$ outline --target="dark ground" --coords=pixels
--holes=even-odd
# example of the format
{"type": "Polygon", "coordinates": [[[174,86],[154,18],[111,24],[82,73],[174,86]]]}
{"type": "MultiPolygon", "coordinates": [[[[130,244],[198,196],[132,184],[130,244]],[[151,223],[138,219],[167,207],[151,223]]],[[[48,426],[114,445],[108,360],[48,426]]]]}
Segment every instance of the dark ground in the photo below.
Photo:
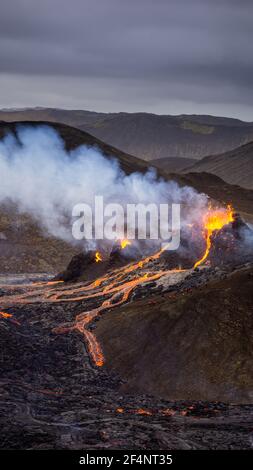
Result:
{"type": "MultiPolygon", "coordinates": [[[[9,318],[0,318],[1,370],[0,387],[1,425],[1,448],[6,449],[191,449],[252,449],[253,405],[230,405],[219,402],[167,400],[148,395],[122,393],[122,380],[112,372],[105,368],[97,368],[92,365],[86,351],[82,335],[74,332],[63,335],[53,334],[52,329],[63,322],[73,320],[76,315],[84,309],[82,303],[60,304],[39,303],[16,306],[7,309],[13,316],[9,318]]],[[[2,287],[2,296],[10,291],[8,287],[2,287]]]]}
{"type": "Polygon", "coordinates": [[[48,108],[38,109],[30,109],[10,111],[6,110],[0,111],[0,120],[7,121],[47,121],[53,123],[60,123],[69,125],[91,134],[97,138],[126,152],[148,161],[156,159],[171,157],[182,157],[193,158],[198,160],[207,155],[219,154],[237,147],[253,140],[253,124],[234,119],[213,116],[187,115],[174,116],[168,115],[157,115],[149,113],[100,113],[77,110],[68,110],[48,108]]]}

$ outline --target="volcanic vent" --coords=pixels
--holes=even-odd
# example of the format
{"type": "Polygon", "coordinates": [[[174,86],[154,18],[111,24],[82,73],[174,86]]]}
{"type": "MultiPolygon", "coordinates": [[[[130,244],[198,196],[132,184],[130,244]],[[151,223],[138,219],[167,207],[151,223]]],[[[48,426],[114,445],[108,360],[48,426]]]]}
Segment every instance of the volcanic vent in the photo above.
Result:
{"type": "MultiPolygon", "coordinates": [[[[252,232],[233,211],[230,207],[214,209],[210,207],[198,226],[188,228],[184,235],[188,237],[183,242],[184,248],[177,253],[166,252],[166,246],[157,252],[148,256],[129,263],[129,258],[124,256],[124,251],[129,249],[131,254],[131,243],[125,240],[118,243],[107,257],[99,251],[90,252],[74,257],[64,274],[58,276],[58,280],[73,280],[78,281],[73,285],[63,285],[35,290],[34,294],[25,294],[21,296],[14,296],[4,301],[23,303],[28,302],[73,303],[79,305],[78,311],[83,306],[84,310],[78,313],[74,321],[56,326],[53,331],[58,334],[77,331],[83,335],[93,363],[98,366],[102,366],[106,361],[92,325],[101,315],[132,300],[163,294],[167,292],[175,291],[180,294],[197,286],[206,284],[213,276],[213,266],[227,266],[227,270],[235,269],[242,261],[241,253],[247,248],[244,254],[244,262],[252,260],[251,244],[245,242],[251,240],[252,232]],[[207,266],[200,275],[192,281],[192,272],[203,265],[207,266]],[[189,238],[196,241],[196,247],[188,253],[186,249],[189,238]],[[198,260],[193,260],[193,254],[199,247],[198,260]]],[[[216,272],[217,279],[224,273],[216,272]]]]}

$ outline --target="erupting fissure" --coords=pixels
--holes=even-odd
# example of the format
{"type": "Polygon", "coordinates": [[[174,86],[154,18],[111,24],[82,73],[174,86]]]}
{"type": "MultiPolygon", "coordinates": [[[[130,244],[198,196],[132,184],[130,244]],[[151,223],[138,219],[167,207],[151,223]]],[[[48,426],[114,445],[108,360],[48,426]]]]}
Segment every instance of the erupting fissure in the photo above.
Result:
{"type": "Polygon", "coordinates": [[[100,252],[97,251],[95,254],[95,261],[96,263],[101,262],[102,262],[102,257],[100,253],[100,252]]]}
{"type": "MultiPolygon", "coordinates": [[[[94,364],[99,367],[103,366],[105,361],[101,347],[94,333],[86,328],[102,313],[107,310],[121,305],[126,302],[136,286],[152,281],[157,280],[163,276],[176,270],[160,270],[157,267],[153,270],[146,269],[145,272],[140,271],[149,263],[159,258],[166,247],[158,252],[142,260],[117,269],[104,275],[92,282],[88,284],[81,282],[75,285],[75,287],[63,285],[62,287],[60,282],[55,285],[51,282],[45,283],[44,282],[19,287],[25,291],[20,294],[15,294],[5,298],[3,304],[7,305],[24,304],[28,304],[40,302],[55,303],[63,303],[79,302],[93,299],[101,304],[89,311],[85,311],[77,315],[73,323],[61,325],[53,330],[56,333],[67,333],[73,331],[78,331],[83,335],[88,352],[94,364]],[[100,297],[105,297],[101,302],[100,297]]],[[[98,262],[103,260],[98,251],[94,260],[98,262]]],[[[128,242],[123,244],[127,246],[128,242]]]]}
{"type": "Polygon", "coordinates": [[[122,240],[121,241],[121,248],[124,249],[128,246],[132,245],[131,244],[131,243],[128,239],[124,239],[122,240]]]}
{"type": "Polygon", "coordinates": [[[202,264],[207,258],[209,254],[211,247],[212,242],[211,238],[213,233],[222,229],[226,225],[234,220],[234,213],[230,205],[228,205],[227,208],[213,209],[210,207],[208,211],[204,216],[203,221],[204,230],[204,234],[206,241],[206,247],[205,252],[201,259],[195,263],[194,268],[195,268],[202,264]]]}

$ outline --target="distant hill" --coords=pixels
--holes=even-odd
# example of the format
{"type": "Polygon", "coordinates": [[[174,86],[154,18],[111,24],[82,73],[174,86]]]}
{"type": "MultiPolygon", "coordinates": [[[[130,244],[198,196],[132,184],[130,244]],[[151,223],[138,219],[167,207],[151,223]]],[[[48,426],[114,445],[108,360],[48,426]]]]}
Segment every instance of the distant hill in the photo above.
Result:
{"type": "Polygon", "coordinates": [[[194,159],[186,158],[170,157],[166,158],[163,158],[149,161],[151,164],[163,170],[171,172],[175,172],[182,171],[187,168],[193,165],[197,161],[194,159]]]}
{"type": "Polygon", "coordinates": [[[253,189],[253,141],[247,144],[228,152],[222,154],[209,156],[204,158],[183,171],[188,172],[205,172],[212,173],[220,177],[229,183],[236,184],[249,189],[253,189]]]}
{"type": "Polygon", "coordinates": [[[173,157],[200,159],[207,155],[223,153],[253,140],[253,123],[248,123],[235,119],[209,116],[187,115],[172,116],[168,115],[158,115],[147,113],[100,113],[78,110],[68,110],[45,108],[36,108],[21,110],[0,110],[0,120],[9,121],[34,120],[64,123],[90,133],[101,140],[126,152],[148,161],[163,158],[173,157]]]}

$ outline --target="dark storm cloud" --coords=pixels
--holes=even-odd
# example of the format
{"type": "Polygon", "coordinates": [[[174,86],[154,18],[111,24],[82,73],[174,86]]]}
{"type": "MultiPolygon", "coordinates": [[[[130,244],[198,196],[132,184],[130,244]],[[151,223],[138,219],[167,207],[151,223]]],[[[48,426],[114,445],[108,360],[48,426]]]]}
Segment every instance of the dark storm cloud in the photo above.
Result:
{"type": "MultiPolygon", "coordinates": [[[[113,102],[119,100],[119,109],[132,109],[131,103],[125,98],[127,89],[136,90],[134,97],[137,109],[156,100],[190,101],[196,103],[196,112],[198,112],[198,103],[233,103],[243,105],[253,104],[253,63],[252,54],[253,32],[252,28],[253,4],[251,0],[64,0],[14,0],[10,1],[2,0],[0,8],[0,69],[6,84],[9,77],[20,77],[25,89],[25,79],[27,84],[42,83],[38,95],[38,104],[59,105],[60,94],[54,103],[55,90],[54,85],[57,76],[60,90],[64,77],[70,88],[69,95],[77,82],[80,89],[80,99],[86,92],[80,88],[82,82],[87,94],[95,95],[97,85],[97,94],[101,96],[101,83],[105,82],[104,91],[106,97],[114,95],[113,102]],[[50,94],[52,102],[42,103],[43,99],[50,94]],[[138,95],[141,99],[138,104],[138,95]]],[[[5,85],[5,94],[12,93],[11,86],[5,85]]],[[[23,102],[21,86],[19,103],[23,102]]],[[[62,106],[65,106],[65,96],[62,96],[62,106]]],[[[69,99],[67,106],[72,106],[69,99]]]]}

